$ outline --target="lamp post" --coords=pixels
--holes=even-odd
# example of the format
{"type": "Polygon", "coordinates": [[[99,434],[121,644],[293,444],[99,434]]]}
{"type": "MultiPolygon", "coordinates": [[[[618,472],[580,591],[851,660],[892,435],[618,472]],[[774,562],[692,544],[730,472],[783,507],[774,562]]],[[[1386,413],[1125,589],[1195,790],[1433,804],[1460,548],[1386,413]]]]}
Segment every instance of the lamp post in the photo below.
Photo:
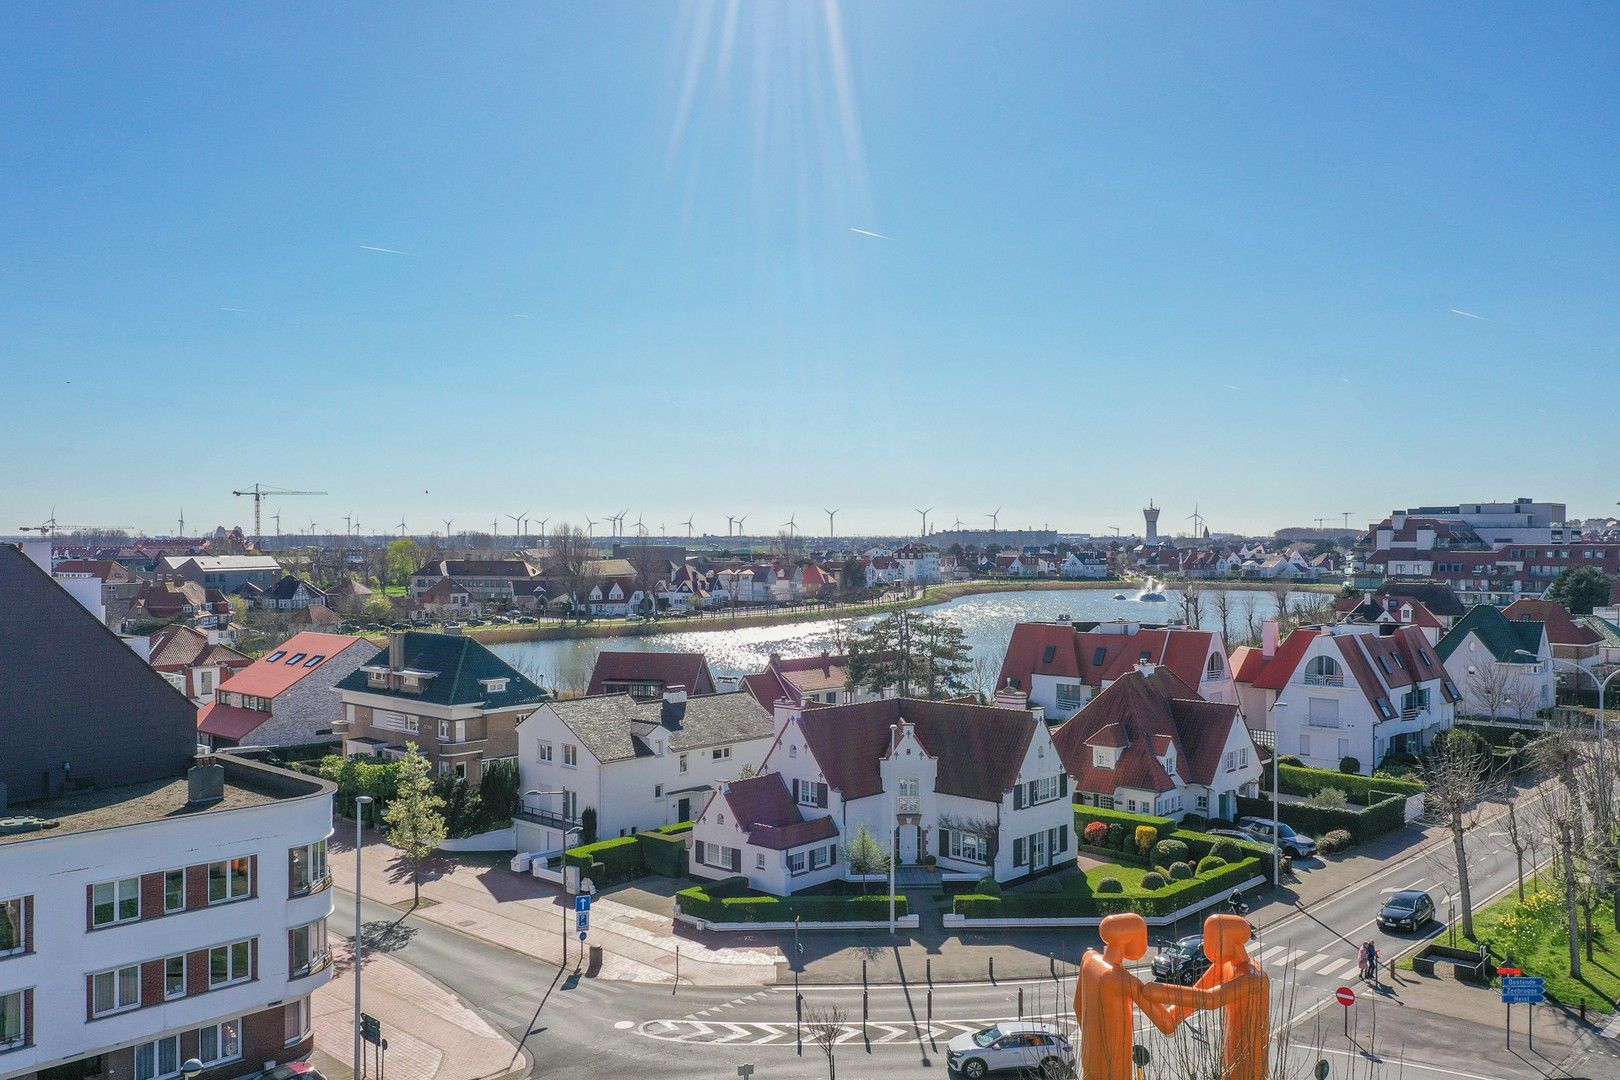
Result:
{"type": "MultiPolygon", "coordinates": [[[[1590,677],[1598,690],[1598,708],[1596,730],[1598,749],[1596,764],[1597,770],[1597,790],[1600,794],[1598,805],[1606,821],[1607,813],[1608,789],[1606,779],[1606,692],[1609,684],[1620,672],[1619,668],[1600,681],[1595,673],[1569,660],[1556,657],[1547,657],[1552,665],[1563,665],[1576,672],[1590,677]]],[[[1541,657],[1524,649],[1515,649],[1515,655],[1530,657],[1539,664],[1541,657]]]]}
{"type": "Polygon", "coordinates": [[[201,1061],[196,1058],[188,1058],[181,1066],[181,1074],[184,1080],[193,1080],[200,1075],[204,1067],[201,1061]]]}
{"type": "Polygon", "coordinates": [[[1272,819],[1273,865],[1273,884],[1281,886],[1280,856],[1280,744],[1279,734],[1274,716],[1276,709],[1287,708],[1287,703],[1277,700],[1266,709],[1270,730],[1259,734],[1269,735],[1270,748],[1273,766],[1273,815],[1272,819]]]}
{"type": "Polygon", "coordinates": [[[353,1076],[358,1080],[363,1076],[362,1000],[362,965],[363,945],[361,932],[363,879],[361,870],[363,851],[363,827],[365,808],[373,802],[372,796],[360,795],[355,798],[355,851],[356,857],[354,935],[353,941],[354,1007],[353,1076]]]}
{"type": "MultiPolygon", "coordinates": [[[[569,836],[581,831],[579,826],[569,827],[565,804],[558,816],[562,829],[562,848],[566,852],[569,836]]],[[[566,967],[568,940],[568,921],[566,907],[561,918],[561,967],[566,967]]],[[[566,789],[548,790],[531,789],[523,792],[521,798],[525,799],[531,796],[560,796],[565,798],[568,793],[566,789]]],[[[564,891],[566,894],[566,862],[564,862],[564,891]]]]}

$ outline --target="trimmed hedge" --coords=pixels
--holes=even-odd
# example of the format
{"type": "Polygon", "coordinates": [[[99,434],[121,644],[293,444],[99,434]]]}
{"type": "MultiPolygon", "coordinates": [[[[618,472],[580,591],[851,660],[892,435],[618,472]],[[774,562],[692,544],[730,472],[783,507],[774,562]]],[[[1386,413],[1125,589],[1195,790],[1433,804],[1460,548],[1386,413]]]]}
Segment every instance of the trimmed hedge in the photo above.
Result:
{"type": "MultiPolygon", "coordinates": [[[[1333,830],[1346,830],[1359,842],[1366,842],[1395,830],[1405,824],[1405,796],[1395,796],[1367,808],[1330,809],[1297,803],[1281,803],[1279,809],[1282,821],[1301,832],[1318,838],[1333,830]]],[[[1239,796],[1238,801],[1239,810],[1242,815],[1269,818],[1273,812],[1269,799],[1255,799],[1239,796]]]]}
{"type": "Polygon", "coordinates": [[[1239,862],[1185,881],[1172,881],[1165,888],[1148,891],[1139,886],[1114,892],[1108,888],[1109,883],[1119,886],[1118,879],[1101,878],[1091,892],[1035,893],[1015,893],[998,897],[981,894],[966,894],[955,897],[953,909],[956,914],[974,918],[1019,918],[1096,917],[1123,912],[1134,912],[1153,916],[1166,915],[1199,901],[1226,894],[1243,882],[1264,873],[1260,859],[1246,858],[1239,862]]]}
{"type": "Polygon", "coordinates": [[[636,836],[629,836],[605,840],[567,850],[564,854],[565,864],[579,866],[582,876],[589,877],[598,889],[634,879],[644,875],[647,869],[642,857],[642,847],[636,836]]]}
{"type": "Polygon", "coordinates": [[[649,831],[662,835],[678,835],[690,832],[694,827],[694,821],[689,820],[659,827],[649,831]]]}
{"type": "Polygon", "coordinates": [[[682,834],[672,834],[660,831],[637,833],[635,837],[638,845],[641,860],[647,872],[667,877],[677,878],[685,875],[686,837],[682,834]]]}
{"type": "MultiPolygon", "coordinates": [[[[1426,789],[1421,782],[1387,777],[1369,777],[1328,770],[1283,764],[1280,769],[1280,784],[1282,793],[1308,797],[1324,788],[1330,787],[1345,791],[1352,802],[1364,807],[1374,791],[1382,802],[1394,795],[1408,797],[1422,793],[1426,789]]],[[[1262,770],[1259,786],[1270,792],[1271,770],[1262,770]]]]}
{"type": "MultiPolygon", "coordinates": [[[[792,924],[795,915],[807,922],[886,921],[889,913],[889,896],[828,895],[776,897],[764,895],[717,895],[711,886],[695,886],[676,893],[681,913],[715,922],[744,923],[752,922],[792,924]]],[[[896,916],[905,916],[909,911],[906,896],[898,895],[894,898],[896,916]]],[[[729,886],[731,881],[744,879],[726,879],[716,884],[729,886]]]]}
{"type": "Polygon", "coordinates": [[[1118,824],[1129,827],[1128,831],[1134,835],[1135,827],[1144,825],[1151,826],[1162,832],[1175,828],[1177,823],[1172,819],[1154,815],[1138,814],[1083,805],[1075,803],[1074,808],[1077,828],[1081,828],[1090,821],[1100,821],[1110,824],[1118,824]]]}

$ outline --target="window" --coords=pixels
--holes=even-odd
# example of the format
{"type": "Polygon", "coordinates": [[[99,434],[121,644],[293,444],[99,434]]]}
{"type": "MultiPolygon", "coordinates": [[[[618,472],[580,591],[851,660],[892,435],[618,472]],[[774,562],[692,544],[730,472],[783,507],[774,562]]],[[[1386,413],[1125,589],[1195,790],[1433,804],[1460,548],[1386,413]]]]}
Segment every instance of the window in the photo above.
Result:
{"type": "Polygon", "coordinates": [[[23,1027],[24,1013],[23,992],[19,990],[0,995],[0,1050],[9,1049],[26,1044],[27,1033],[23,1027]]]}
{"type": "Polygon", "coordinates": [[[97,928],[136,920],[140,918],[139,878],[133,877],[110,882],[99,883],[92,886],[92,926],[97,928]]]}
{"type": "Polygon", "coordinates": [[[915,778],[903,778],[898,781],[898,790],[897,813],[917,813],[920,809],[920,781],[915,778]]]}
{"type": "Polygon", "coordinates": [[[209,949],[209,989],[246,981],[251,978],[250,964],[251,948],[248,939],[209,949]]]}
{"type": "Polygon", "coordinates": [[[1094,651],[1092,663],[1094,667],[1101,667],[1104,663],[1107,657],[1107,648],[1104,646],[1099,646],[1094,651]]]}
{"type": "Polygon", "coordinates": [[[187,959],[185,954],[177,954],[164,959],[164,1000],[172,1000],[186,996],[187,990],[186,967],[187,959]]]}
{"type": "Polygon", "coordinates": [[[379,710],[374,711],[374,725],[384,729],[412,733],[419,733],[419,721],[417,717],[390,710],[379,710]]]}
{"type": "Polygon", "coordinates": [[[1048,644],[1044,649],[1041,664],[1046,665],[1051,664],[1055,658],[1056,646],[1052,644],[1048,644]]]}
{"type": "Polygon", "coordinates": [[[1309,685],[1342,687],[1344,683],[1343,668],[1331,657],[1323,655],[1314,657],[1307,663],[1303,682],[1309,685]]]}
{"type": "Polygon", "coordinates": [[[296,927],[289,931],[290,945],[290,965],[294,975],[312,972],[323,968],[329,958],[326,920],[322,919],[304,926],[296,927]]]}
{"type": "Polygon", "coordinates": [[[1236,751],[1227,751],[1224,756],[1224,767],[1226,772],[1234,771],[1236,767],[1236,751]]]}
{"type": "Polygon", "coordinates": [[[241,1035],[242,1021],[237,1018],[198,1029],[199,1058],[205,1068],[241,1058],[241,1035]]]}
{"type": "Polygon", "coordinates": [[[549,742],[539,742],[537,748],[537,760],[542,763],[549,763],[553,761],[553,745],[549,742]]]}
{"type": "Polygon", "coordinates": [[[797,755],[797,746],[791,743],[788,747],[788,757],[793,760],[797,755]]]}
{"type": "Polygon", "coordinates": [[[681,753],[678,759],[678,772],[685,775],[688,771],[688,755],[685,753],[681,753]]]}
{"type": "Polygon", "coordinates": [[[448,741],[450,737],[451,726],[449,721],[441,718],[438,722],[438,738],[442,741],[448,741]]]}
{"type": "Polygon", "coordinates": [[[185,907],[185,871],[181,869],[173,869],[164,872],[164,914],[170,914],[182,911],[185,907]]]}
{"type": "Polygon", "coordinates": [[[1392,706],[1387,700],[1381,698],[1377,700],[1377,707],[1381,715],[1385,719],[1393,719],[1396,714],[1392,706]]]}
{"type": "Polygon", "coordinates": [[[293,1045],[308,1037],[311,1031],[311,1016],[310,1001],[307,996],[284,1006],[284,1045],[293,1045]]]}
{"type": "Polygon", "coordinates": [[[825,786],[809,780],[794,779],[793,786],[796,803],[801,806],[818,807],[824,805],[821,793],[825,786]]]}
{"type": "Polygon", "coordinates": [[[795,875],[805,873],[807,868],[806,861],[806,853],[802,852],[790,853],[787,858],[787,863],[790,874],[795,875]]]}
{"type": "Polygon", "coordinates": [[[137,1007],[140,1000],[140,974],[139,964],[96,973],[92,977],[92,1000],[91,1011],[93,1016],[101,1016],[137,1007]]]}
{"type": "Polygon", "coordinates": [[[135,1047],[134,1064],[134,1080],[153,1080],[180,1075],[179,1035],[170,1035],[156,1040],[140,1044],[135,1047]]]}
{"type": "Polygon", "coordinates": [[[573,768],[577,767],[577,745],[564,743],[563,746],[563,759],[562,763],[564,768],[573,768]]]}
{"type": "Polygon", "coordinates": [[[294,654],[285,661],[288,666],[296,666],[306,659],[307,653],[299,652],[294,654]]]}
{"type": "Polygon", "coordinates": [[[1111,752],[1108,749],[1100,747],[1093,747],[1093,763],[1095,767],[1104,768],[1111,768],[1113,764],[1111,752]]]}
{"type": "Polygon", "coordinates": [[[765,869],[765,855],[761,852],[756,854],[756,869],[761,870],[765,869]]]}
{"type": "Polygon", "coordinates": [[[310,844],[290,849],[290,882],[292,895],[299,895],[315,891],[329,882],[327,851],[327,841],[323,839],[310,844]]]}
{"type": "Polygon", "coordinates": [[[313,668],[319,665],[325,658],[325,654],[315,654],[308,659],[304,664],[304,668],[313,668]]]}
{"type": "Polygon", "coordinates": [[[730,759],[732,752],[732,748],[728,746],[724,747],[718,747],[712,750],[712,760],[719,761],[730,759]]]}
{"type": "Polygon", "coordinates": [[[274,663],[279,661],[287,655],[285,650],[276,650],[265,658],[267,663],[274,663]]]}
{"type": "Polygon", "coordinates": [[[1207,660],[1205,671],[1205,680],[1215,680],[1221,678],[1226,671],[1224,658],[1218,653],[1212,653],[1207,660]]]}
{"type": "Polygon", "coordinates": [[[987,862],[987,845],[986,838],[979,834],[953,829],[949,831],[947,850],[951,858],[982,864],[987,862]]]}
{"type": "Polygon", "coordinates": [[[249,857],[240,857],[234,859],[208,864],[208,900],[210,904],[229,902],[247,898],[251,891],[251,866],[249,857]]]}
{"type": "Polygon", "coordinates": [[[1060,709],[1076,709],[1085,703],[1085,691],[1083,685],[1079,683],[1058,683],[1056,687],[1056,703],[1060,709]]]}
{"type": "Polygon", "coordinates": [[[506,691],[508,683],[508,678],[503,677],[480,680],[483,689],[486,694],[498,694],[506,691]]]}
{"type": "Polygon", "coordinates": [[[1303,733],[1300,736],[1300,750],[1299,752],[1302,757],[1307,757],[1311,755],[1310,742],[1310,735],[1303,733]]]}
{"type": "Polygon", "coordinates": [[[19,897],[0,901],[0,956],[4,956],[27,951],[28,947],[24,911],[24,898],[19,897]]]}
{"type": "Polygon", "coordinates": [[[813,871],[831,866],[836,858],[836,847],[832,846],[812,848],[809,853],[809,868],[813,871]]]}

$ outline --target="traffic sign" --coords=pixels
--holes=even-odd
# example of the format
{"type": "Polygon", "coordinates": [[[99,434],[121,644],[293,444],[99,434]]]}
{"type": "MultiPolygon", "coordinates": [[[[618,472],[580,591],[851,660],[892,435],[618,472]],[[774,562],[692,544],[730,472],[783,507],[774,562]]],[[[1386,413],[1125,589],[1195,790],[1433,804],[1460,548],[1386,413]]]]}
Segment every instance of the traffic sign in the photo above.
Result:
{"type": "Polygon", "coordinates": [[[581,942],[585,942],[587,939],[587,931],[583,929],[579,931],[578,937],[581,942]]]}
{"type": "Polygon", "coordinates": [[[575,897],[576,930],[580,932],[582,941],[584,932],[589,928],[591,904],[591,896],[587,894],[580,894],[575,897]]]}
{"type": "Polygon", "coordinates": [[[1501,990],[1503,1004],[1542,1004],[1545,996],[1545,981],[1544,977],[1528,976],[1503,976],[1501,990]]]}
{"type": "Polygon", "coordinates": [[[1340,986],[1335,992],[1335,997],[1338,1003],[1347,1008],[1355,1003],[1356,997],[1354,990],[1347,986],[1340,986]]]}
{"type": "Polygon", "coordinates": [[[1515,967],[1497,967],[1497,974],[1500,976],[1519,976],[1523,974],[1522,969],[1515,967]]]}
{"type": "Polygon", "coordinates": [[[375,1045],[379,1044],[381,1038],[380,1033],[380,1021],[371,1015],[362,1013],[361,1023],[362,1037],[365,1041],[375,1045]]]}
{"type": "Polygon", "coordinates": [[[591,908],[592,898],[590,894],[580,894],[575,897],[575,910],[579,913],[588,913],[591,908]]]}

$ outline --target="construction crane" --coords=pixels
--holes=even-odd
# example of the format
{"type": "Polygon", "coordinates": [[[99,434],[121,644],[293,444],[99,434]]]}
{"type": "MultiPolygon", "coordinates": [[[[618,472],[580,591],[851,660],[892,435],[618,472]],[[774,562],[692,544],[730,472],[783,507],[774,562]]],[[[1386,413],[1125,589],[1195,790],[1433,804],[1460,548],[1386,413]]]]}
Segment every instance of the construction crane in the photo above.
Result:
{"type": "Polygon", "coordinates": [[[23,532],[37,532],[42,537],[47,537],[58,531],[67,532],[98,533],[109,533],[119,531],[132,532],[134,527],[123,525],[78,525],[58,523],[53,516],[40,524],[31,526],[22,526],[18,529],[23,532]]]}
{"type": "Polygon", "coordinates": [[[329,494],[324,491],[308,491],[273,488],[256,483],[250,490],[233,490],[232,494],[239,497],[252,496],[254,509],[254,539],[256,547],[262,547],[262,535],[261,516],[262,502],[264,498],[294,495],[299,496],[329,494]]]}

